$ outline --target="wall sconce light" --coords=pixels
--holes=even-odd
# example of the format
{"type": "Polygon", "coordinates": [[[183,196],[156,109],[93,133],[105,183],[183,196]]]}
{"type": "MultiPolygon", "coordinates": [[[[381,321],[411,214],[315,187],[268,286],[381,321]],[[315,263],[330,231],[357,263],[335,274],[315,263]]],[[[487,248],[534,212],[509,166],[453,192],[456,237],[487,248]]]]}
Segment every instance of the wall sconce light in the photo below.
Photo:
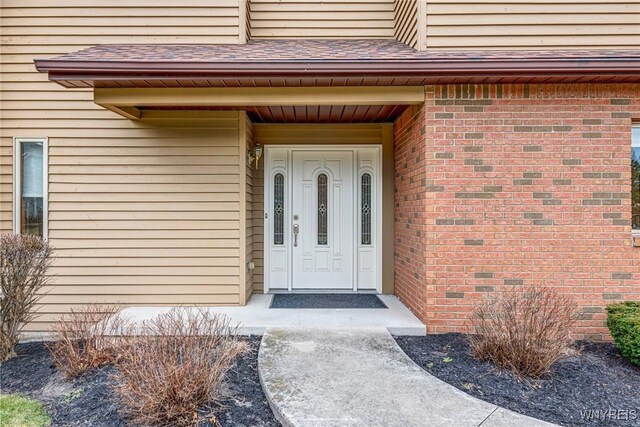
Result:
{"type": "Polygon", "coordinates": [[[247,152],[247,160],[250,165],[255,159],[255,166],[257,169],[258,165],[258,162],[262,155],[263,150],[262,146],[258,143],[256,143],[253,148],[247,152]]]}

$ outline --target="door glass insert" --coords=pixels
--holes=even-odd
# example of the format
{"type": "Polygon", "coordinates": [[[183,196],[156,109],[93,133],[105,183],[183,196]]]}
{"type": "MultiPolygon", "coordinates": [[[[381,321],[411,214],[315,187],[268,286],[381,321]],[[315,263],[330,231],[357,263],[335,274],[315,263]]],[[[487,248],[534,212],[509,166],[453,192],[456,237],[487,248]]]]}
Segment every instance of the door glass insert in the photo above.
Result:
{"type": "Polygon", "coordinates": [[[274,210],[273,214],[274,222],[274,245],[284,245],[284,175],[278,172],[274,177],[274,210]]]}
{"type": "Polygon", "coordinates": [[[317,205],[317,223],[318,245],[328,245],[328,194],[327,196],[328,188],[328,178],[326,174],[323,173],[318,175],[317,182],[317,192],[318,196],[317,205]]]}
{"type": "Polygon", "coordinates": [[[372,221],[371,222],[372,216],[371,206],[372,198],[372,178],[370,173],[364,173],[361,178],[361,245],[372,245],[372,235],[371,231],[372,221]]]}

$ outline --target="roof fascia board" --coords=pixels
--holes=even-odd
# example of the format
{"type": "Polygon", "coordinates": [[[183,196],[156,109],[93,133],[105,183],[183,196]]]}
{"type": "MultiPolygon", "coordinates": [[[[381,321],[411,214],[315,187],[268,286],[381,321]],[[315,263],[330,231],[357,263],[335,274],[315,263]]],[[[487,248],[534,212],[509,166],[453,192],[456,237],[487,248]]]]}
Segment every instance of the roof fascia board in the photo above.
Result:
{"type": "Polygon", "coordinates": [[[447,75],[523,74],[585,74],[623,72],[640,74],[640,57],[619,57],[617,58],[579,58],[571,59],[547,58],[506,60],[502,59],[474,59],[438,60],[434,59],[426,61],[416,60],[359,61],[355,62],[330,61],[273,62],[269,63],[257,62],[158,62],[100,61],[35,60],[37,71],[49,72],[53,75],[67,76],[75,74],[94,75],[99,78],[122,73],[135,73],[140,75],[169,74],[173,75],[201,73],[213,76],[222,75],[252,75],[261,76],[294,74],[301,75],[358,74],[366,73],[373,75],[426,75],[443,73],[447,75]]]}
{"type": "Polygon", "coordinates": [[[316,105],[416,105],[425,101],[425,86],[337,86],[335,87],[236,87],[214,88],[94,88],[94,103],[107,107],[114,106],[121,109],[125,107],[164,106],[269,106],[282,105],[293,106],[316,105]]]}

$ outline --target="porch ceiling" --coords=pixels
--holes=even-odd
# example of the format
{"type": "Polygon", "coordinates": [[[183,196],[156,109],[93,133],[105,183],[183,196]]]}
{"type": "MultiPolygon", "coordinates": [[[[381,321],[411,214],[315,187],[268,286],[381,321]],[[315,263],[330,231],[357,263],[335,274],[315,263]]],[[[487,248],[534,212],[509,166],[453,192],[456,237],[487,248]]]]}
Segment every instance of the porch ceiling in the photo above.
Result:
{"type": "Polygon", "coordinates": [[[254,123],[375,123],[394,122],[405,110],[409,105],[308,105],[306,106],[246,106],[240,107],[206,106],[197,107],[191,106],[151,106],[138,108],[143,118],[146,111],[184,111],[217,110],[245,110],[254,123]]]}
{"type": "Polygon", "coordinates": [[[424,85],[482,83],[531,83],[640,82],[640,50],[462,51],[418,51],[395,40],[253,40],[244,45],[100,45],[51,59],[36,60],[36,69],[48,73],[49,79],[67,87],[93,87],[96,103],[132,119],[141,119],[147,109],[246,109],[256,122],[379,122],[393,120],[406,106],[424,102],[424,85]]]}

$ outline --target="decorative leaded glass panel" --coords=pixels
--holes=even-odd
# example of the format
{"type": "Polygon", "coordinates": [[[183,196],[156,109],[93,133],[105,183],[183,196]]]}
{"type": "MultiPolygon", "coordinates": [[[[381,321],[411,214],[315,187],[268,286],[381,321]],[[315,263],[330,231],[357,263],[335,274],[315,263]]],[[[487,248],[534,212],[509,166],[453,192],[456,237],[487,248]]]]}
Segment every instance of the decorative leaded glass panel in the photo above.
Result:
{"type": "Polygon", "coordinates": [[[366,245],[372,245],[372,235],[371,231],[372,221],[372,205],[372,178],[370,173],[364,173],[361,178],[361,244],[366,245]]]}
{"type": "Polygon", "coordinates": [[[278,172],[274,177],[274,210],[273,214],[274,222],[274,245],[284,245],[284,175],[278,172]]]}
{"type": "Polygon", "coordinates": [[[318,245],[328,245],[328,179],[327,174],[319,174],[317,179],[318,185],[317,198],[318,196],[317,205],[317,223],[318,245]]]}

